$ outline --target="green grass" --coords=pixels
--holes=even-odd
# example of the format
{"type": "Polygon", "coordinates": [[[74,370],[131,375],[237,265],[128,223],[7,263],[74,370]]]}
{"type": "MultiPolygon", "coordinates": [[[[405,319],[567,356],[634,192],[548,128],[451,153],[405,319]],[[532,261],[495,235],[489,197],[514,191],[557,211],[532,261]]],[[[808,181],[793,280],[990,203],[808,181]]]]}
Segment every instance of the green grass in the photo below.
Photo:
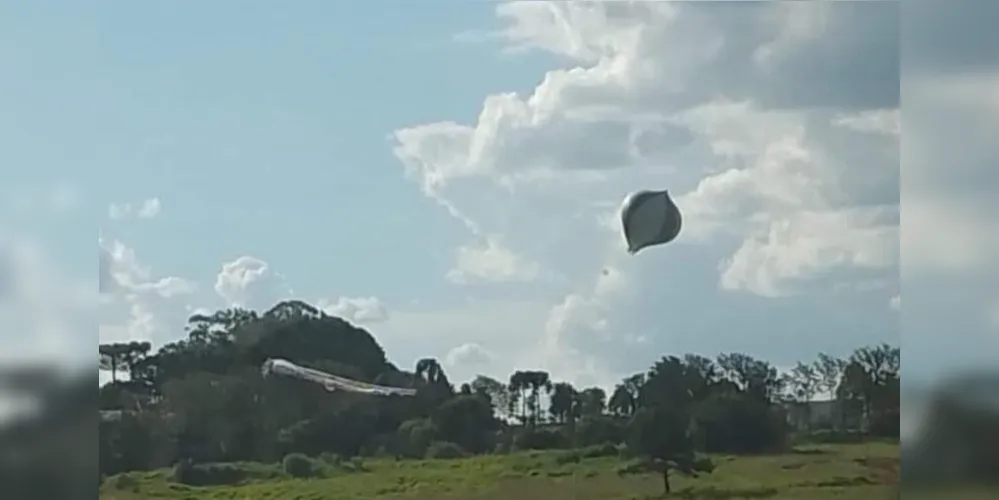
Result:
{"type": "MultiPolygon", "coordinates": [[[[322,478],[305,480],[289,479],[274,466],[256,465],[247,483],[237,486],[194,488],[168,482],[170,471],[133,473],[109,479],[101,490],[101,500],[167,499],[174,500],[604,500],[649,499],[661,498],[662,478],[652,475],[618,475],[623,462],[616,458],[583,459],[577,462],[565,460],[565,452],[532,452],[506,455],[483,456],[464,459],[415,461],[369,460],[364,462],[364,471],[350,471],[334,466],[327,467],[322,478]]],[[[820,445],[796,448],[794,452],[780,455],[744,457],[714,456],[717,468],[714,473],[697,479],[673,477],[674,498],[721,499],[823,500],[828,499],[859,500],[892,498],[898,475],[898,445],[884,443],[820,445]]]]}

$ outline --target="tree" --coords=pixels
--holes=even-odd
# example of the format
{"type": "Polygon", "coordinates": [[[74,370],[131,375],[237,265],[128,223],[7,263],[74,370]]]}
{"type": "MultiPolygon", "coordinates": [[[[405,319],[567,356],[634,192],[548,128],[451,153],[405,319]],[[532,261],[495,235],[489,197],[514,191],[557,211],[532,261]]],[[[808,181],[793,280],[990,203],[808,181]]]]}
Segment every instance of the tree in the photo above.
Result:
{"type": "Polygon", "coordinates": [[[779,375],[777,369],[769,363],[741,353],[720,354],[717,363],[728,379],[735,383],[739,390],[752,395],[762,401],[774,402],[782,391],[782,379],[779,375]]]}
{"type": "Polygon", "coordinates": [[[511,374],[508,385],[508,389],[511,394],[511,410],[519,404],[519,411],[517,415],[522,424],[526,424],[528,420],[527,401],[526,392],[530,386],[530,373],[518,370],[511,374]]]}
{"type": "Polygon", "coordinates": [[[616,386],[608,403],[608,409],[620,416],[631,416],[638,408],[641,389],[644,385],[646,376],[643,372],[626,378],[616,386]]]}
{"type": "Polygon", "coordinates": [[[711,394],[721,388],[720,385],[722,381],[720,370],[713,360],[703,356],[692,354],[688,354],[683,357],[683,362],[686,366],[685,372],[688,382],[688,386],[691,392],[692,398],[699,401],[705,399],[711,394]]]}
{"type": "Polygon", "coordinates": [[[99,345],[99,370],[109,372],[112,378],[112,382],[117,382],[119,374],[123,372],[130,374],[130,381],[136,368],[149,353],[151,349],[151,343],[143,341],[131,341],[133,342],[104,344],[99,345]]]}
{"type": "Polygon", "coordinates": [[[822,392],[834,396],[836,388],[839,384],[841,375],[845,365],[843,360],[824,353],[820,353],[817,360],[813,363],[819,379],[818,389],[822,392]]]}
{"type": "Polygon", "coordinates": [[[592,387],[581,390],[577,396],[578,411],[576,412],[578,416],[593,417],[598,416],[603,414],[607,405],[607,399],[605,391],[598,387],[592,387]]]}
{"type": "Polygon", "coordinates": [[[870,382],[869,375],[863,365],[858,362],[850,361],[844,367],[840,382],[836,390],[836,396],[843,409],[843,418],[849,420],[849,425],[856,427],[864,428],[867,417],[868,404],[867,399],[870,389],[870,382]]]}
{"type": "Polygon", "coordinates": [[[471,453],[481,453],[491,450],[491,435],[498,427],[492,408],[484,399],[471,395],[458,395],[443,403],[434,413],[432,419],[441,440],[457,444],[464,450],[471,453]]]}
{"type": "Polygon", "coordinates": [[[415,371],[417,375],[423,378],[426,383],[431,384],[439,384],[443,381],[446,381],[443,370],[438,361],[432,358],[423,358],[417,362],[415,371]]]}
{"type": "Polygon", "coordinates": [[[541,412],[540,399],[542,392],[549,393],[552,389],[552,385],[548,372],[542,371],[529,371],[525,373],[525,381],[529,390],[527,401],[528,407],[530,414],[530,424],[535,426],[540,419],[541,412]]]}
{"type": "Polygon", "coordinates": [[[482,375],[478,375],[470,384],[473,392],[487,397],[496,412],[502,415],[509,415],[512,402],[511,394],[509,388],[501,382],[493,378],[482,375]]]}
{"type": "Polygon", "coordinates": [[[557,423],[564,424],[575,421],[575,414],[574,409],[578,396],[576,390],[571,384],[564,382],[554,383],[550,399],[549,412],[553,418],[557,423]]]}
{"type": "Polygon", "coordinates": [[[662,407],[640,409],[633,416],[628,426],[628,441],[629,449],[646,458],[648,467],[662,474],[664,493],[671,494],[670,472],[675,471],[685,475],[696,477],[701,473],[710,473],[714,468],[712,463],[708,460],[697,458],[691,433],[691,421],[684,411],[662,407]]]}
{"type": "Polygon", "coordinates": [[[804,414],[806,430],[811,430],[812,402],[818,390],[821,381],[820,376],[813,365],[803,363],[799,362],[789,373],[785,374],[786,378],[785,386],[789,388],[793,402],[801,411],[804,414]]]}
{"type": "MultiPolygon", "coordinates": [[[[372,333],[300,301],[283,301],[263,313],[233,307],[190,317],[185,335],[154,350],[144,342],[99,345],[100,368],[111,373],[112,382],[101,387],[96,397],[101,410],[123,410],[120,418],[101,421],[99,437],[100,472],[104,475],[130,470],[161,468],[180,462],[279,461],[287,454],[334,454],[344,457],[391,452],[399,458],[424,457],[430,447],[466,453],[485,453],[514,446],[532,449],[614,445],[646,457],[668,490],[671,473],[696,474],[706,469],[695,452],[752,453],[776,450],[787,443],[787,429],[774,407],[782,384],[773,365],[738,352],[714,360],[693,354],[663,356],[645,370],[623,379],[609,396],[597,386],[578,390],[565,380],[554,384],[548,371],[519,369],[503,381],[481,375],[454,388],[437,359],[427,356],[406,371],[391,363],[372,333]],[[329,392],[317,384],[289,377],[261,377],[260,364],[268,358],[283,358],[324,371],[367,382],[418,388],[416,397],[376,397],[343,391],[329,392]],[[496,415],[516,417],[523,427],[511,426],[496,415]]],[[[841,399],[861,403],[873,432],[891,434],[890,422],[898,422],[899,385],[899,349],[883,345],[857,349],[846,363],[827,356],[810,366],[798,365],[786,378],[788,387],[798,400],[808,400],[814,388],[831,387],[841,399]]],[[[0,449],[17,450],[17,440],[26,429],[47,437],[50,428],[89,403],[93,393],[45,390],[45,414],[13,427],[0,428],[0,449]]]]}
{"type": "Polygon", "coordinates": [[[898,433],[891,425],[885,425],[893,419],[897,421],[900,403],[900,386],[899,382],[900,360],[900,349],[885,344],[877,346],[860,348],[854,351],[843,370],[840,382],[836,390],[837,396],[846,406],[860,425],[866,428],[877,423],[879,428],[890,433],[898,433]]]}

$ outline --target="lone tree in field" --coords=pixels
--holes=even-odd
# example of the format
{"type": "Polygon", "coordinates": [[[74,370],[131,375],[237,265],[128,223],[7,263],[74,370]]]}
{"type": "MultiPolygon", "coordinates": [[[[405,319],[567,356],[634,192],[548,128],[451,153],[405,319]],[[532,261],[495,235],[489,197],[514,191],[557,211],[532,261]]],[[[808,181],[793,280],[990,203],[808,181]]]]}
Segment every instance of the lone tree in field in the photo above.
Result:
{"type": "Polygon", "coordinates": [[[683,411],[661,407],[639,409],[632,418],[629,424],[629,448],[644,458],[644,462],[650,472],[654,471],[662,474],[665,495],[671,493],[670,471],[672,470],[690,477],[698,477],[700,473],[711,473],[714,468],[713,463],[707,458],[698,459],[694,450],[694,443],[691,437],[689,418],[683,411]]]}

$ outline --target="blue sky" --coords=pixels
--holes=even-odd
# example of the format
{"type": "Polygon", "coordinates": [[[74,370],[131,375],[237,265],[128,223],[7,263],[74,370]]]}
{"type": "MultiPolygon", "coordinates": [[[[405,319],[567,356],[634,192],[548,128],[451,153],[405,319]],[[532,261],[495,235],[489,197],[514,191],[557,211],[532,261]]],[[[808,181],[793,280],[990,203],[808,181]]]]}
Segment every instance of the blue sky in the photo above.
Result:
{"type": "MultiPolygon", "coordinates": [[[[442,16],[413,5],[387,11],[376,6],[355,6],[342,2],[302,2],[290,7],[260,2],[214,2],[193,12],[176,4],[106,5],[100,12],[70,12],[62,5],[22,6],[9,19],[14,81],[5,81],[3,95],[14,96],[8,134],[19,138],[7,155],[11,165],[38,165],[20,170],[28,182],[60,176],[86,185],[89,196],[102,201],[157,196],[171,207],[152,227],[124,224],[113,229],[124,238],[142,238],[142,252],[164,269],[201,275],[217,271],[217,262],[248,252],[276,263],[289,275],[309,276],[322,261],[322,277],[296,284],[305,293],[320,293],[325,280],[364,293],[392,294],[386,300],[401,301],[426,290],[447,267],[446,256],[430,247],[398,252],[398,243],[420,239],[453,243],[460,237],[455,223],[432,205],[402,176],[387,139],[392,130],[405,124],[443,118],[470,119],[481,96],[500,89],[529,88],[544,66],[540,57],[503,58],[488,44],[452,44],[453,35],[492,23],[490,5],[467,2],[442,16]],[[387,23],[392,37],[371,37],[387,23]],[[38,38],[38,32],[61,33],[51,38],[38,38]],[[362,263],[377,260],[377,273],[362,263]],[[200,241],[196,252],[188,247],[192,240],[200,241]],[[37,117],[26,125],[20,117],[37,117]]],[[[449,294],[448,287],[439,287],[428,294],[434,298],[449,294]]]]}
{"type": "MultiPolygon", "coordinates": [[[[543,368],[574,382],[608,384],[667,353],[745,351],[785,367],[823,351],[843,356],[862,344],[899,343],[901,261],[899,139],[899,12],[889,3],[726,4],[458,2],[439,9],[425,3],[294,2],[229,2],[85,6],[67,2],[0,2],[0,135],[1,194],[8,200],[30,199],[41,209],[10,209],[11,244],[35,239],[63,276],[58,283],[93,283],[91,232],[95,219],[100,233],[102,294],[86,300],[65,297],[65,332],[97,319],[100,342],[145,338],[157,344],[178,338],[191,311],[235,304],[263,308],[289,296],[316,303],[371,330],[399,365],[434,355],[457,380],[483,373],[504,377],[514,368],[543,368]],[[629,190],[669,187],[685,214],[685,229],[676,243],[628,258],[613,219],[616,208],[629,190]]],[[[918,276],[954,270],[953,251],[916,240],[918,276]]],[[[81,357],[83,338],[49,332],[38,355],[81,357]]],[[[970,357],[989,333],[974,333],[961,346],[926,332],[925,360],[943,345],[970,357]]],[[[985,286],[972,310],[953,311],[970,330],[988,332],[982,317],[992,297],[985,286]]],[[[15,323],[48,332],[49,323],[23,312],[15,323]]],[[[30,338],[5,339],[26,347],[30,338]]],[[[917,293],[912,300],[940,303],[917,293]]]]}

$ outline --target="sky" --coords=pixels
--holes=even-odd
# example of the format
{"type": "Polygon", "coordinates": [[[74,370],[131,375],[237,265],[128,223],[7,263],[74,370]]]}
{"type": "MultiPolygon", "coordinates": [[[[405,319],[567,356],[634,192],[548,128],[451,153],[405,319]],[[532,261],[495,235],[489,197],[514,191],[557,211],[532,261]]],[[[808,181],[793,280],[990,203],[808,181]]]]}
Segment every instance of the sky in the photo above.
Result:
{"type": "Polygon", "coordinates": [[[556,379],[608,386],[666,354],[742,352],[788,367],[824,352],[843,357],[861,345],[905,343],[904,376],[919,379],[999,359],[999,295],[989,251],[999,246],[997,222],[985,212],[997,177],[989,167],[997,147],[984,131],[999,124],[999,65],[981,4],[925,2],[694,2],[688,3],[456,2],[443,9],[424,2],[275,2],[223,0],[207,3],[0,2],[0,325],[0,361],[43,359],[91,363],[83,344],[143,339],[158,345],[184,337],[185,320],[195,311],[237,306],[263,310],[284,299],[302,299],[370,330],[398,366],[435,356],[456,382],[485,374],[505,379],[513,369],[547,369],[556,379]],[[677,241],[629,257],[615,217],[625,194],[638,189],[669,189],[684,215],[684,229],[677,241]],[[100,242],[96,284],[90,243],[95,220],[100,242]],[[908,227],[902,237],[900,194],[904,187],[908,227]]]}

